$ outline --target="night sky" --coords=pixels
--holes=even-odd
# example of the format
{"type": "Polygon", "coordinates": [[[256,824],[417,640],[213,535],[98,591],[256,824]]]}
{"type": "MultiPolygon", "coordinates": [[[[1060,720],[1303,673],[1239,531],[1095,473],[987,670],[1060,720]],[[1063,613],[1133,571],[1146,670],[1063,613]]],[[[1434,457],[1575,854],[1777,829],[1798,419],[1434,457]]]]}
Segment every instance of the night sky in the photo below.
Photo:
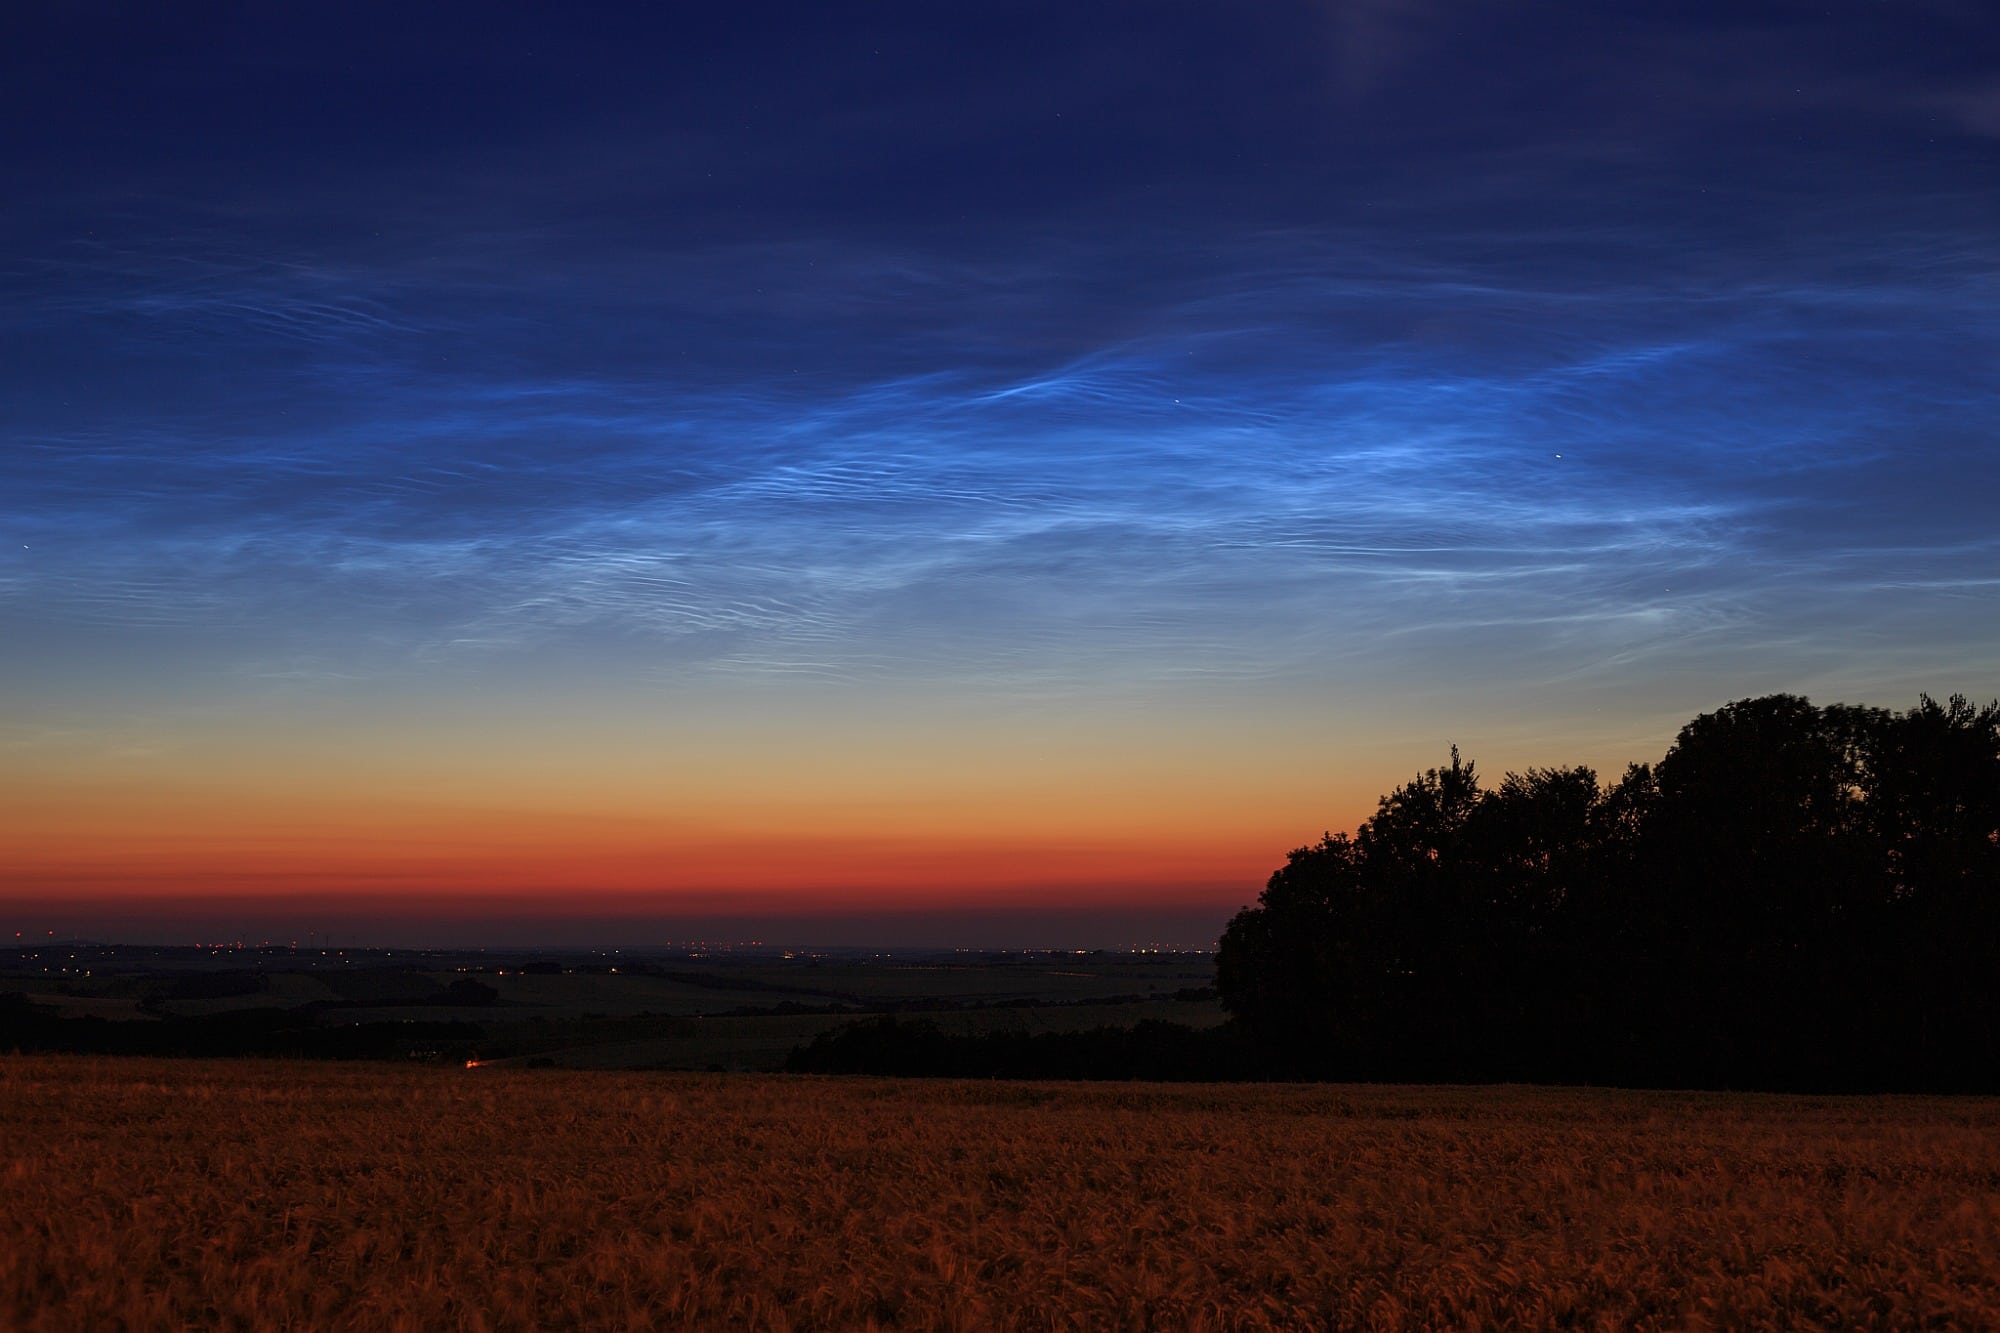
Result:
{"type": "Polygon", "coordinates": [[[1693,714],[1775,689],[1887,706],[2000,686],[2000,16],[1983,2],[1800,4],[932,4],[551,6],[17,4],[0,26],[0,919],[11,929],[150,939],[337,929],[381,941],[733,937],[1000,944],[1207,943],[1292,847],[1367,816],[1377,795],[1461,747],[1483,770],[1656,759],[1693,714]]]}

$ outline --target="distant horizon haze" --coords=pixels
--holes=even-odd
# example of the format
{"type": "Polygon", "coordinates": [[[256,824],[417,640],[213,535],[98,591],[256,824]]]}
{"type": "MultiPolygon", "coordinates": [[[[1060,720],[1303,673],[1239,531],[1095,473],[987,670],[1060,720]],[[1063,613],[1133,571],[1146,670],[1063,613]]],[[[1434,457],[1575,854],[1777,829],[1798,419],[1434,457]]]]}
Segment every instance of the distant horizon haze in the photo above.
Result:
{"type": "Polygon", "coordinates": [[[521,895],[495,904],[432,894],[414,904],[404,897],[349,893],[286,901],[246,896],[160,903],[78,898],[53,907],[41,900],[0,899],[0,949],[33,948],[48,942],[81,941],[109,945],[292,947],[300,949],[440,949],[680,951],[698,945],[773,949],[1116,950],[1158,948],[1211,951],[1235,905],[1225,910],[1198,904],[1124,908],[1116,907],[829,910],[815,899],[813,909],[760,915],[651,912],[596,896],[582,900],[521,895]]]}

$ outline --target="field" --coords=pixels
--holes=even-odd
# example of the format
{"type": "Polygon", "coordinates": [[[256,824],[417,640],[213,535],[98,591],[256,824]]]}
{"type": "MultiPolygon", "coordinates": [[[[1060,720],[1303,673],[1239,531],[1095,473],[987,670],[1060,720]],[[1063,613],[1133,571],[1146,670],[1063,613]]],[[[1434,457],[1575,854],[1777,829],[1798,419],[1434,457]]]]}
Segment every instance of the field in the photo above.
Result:
{"type": "Polygon", "coordinates": [[[0,1325],[22,1328],[347,1326],[369,1328],[687,1327],[846,1328],[1993,1327],[2000,1319],[2000,1102],[1965,1099],[1833,1099],[1526,1089],[974,1083],[0,1056],[0,1325]]]}
{"type": "MultiPolygon", "coordinates": [[[[7,1024],[9,998],[29,1006],[12,1014],[59,1020],[100,1019],[131,1040],[165,1019],[222,1028],[228,1019],[281,1014],[288,1022],[323,1033],[368,1024],[375,1056],[471,1055],[572,1068],[774,1071],[817,1034],[873,1013],[902,1012],[961,1036],[998,1031],[1063,1032],[1109,1026],[1129,1028],[1147,1019],[1212,1028],[1225,1017],[1213,991],[1213,961],[1206,953],[903,950],[892,954],[853,950],[794,956],[777,951],[493,954],[485,951],[298,950],[84,945],[0,949],[0,1049],[97,1050],[87,1042],[103,1033],[42,1031],[40,1041],[7,1024]],[[440,1038],[438,1024],[465,1025],[456,1038],[440,1038]],[[472,996],[454,995],[452,985],[475,983],[472,996]]],[[[226,1045],[193,1053],[290,1055],[226,1045]]],[[[117,1050],[139,1054],[188,1054],[134,1042],[117,1050]]]]}

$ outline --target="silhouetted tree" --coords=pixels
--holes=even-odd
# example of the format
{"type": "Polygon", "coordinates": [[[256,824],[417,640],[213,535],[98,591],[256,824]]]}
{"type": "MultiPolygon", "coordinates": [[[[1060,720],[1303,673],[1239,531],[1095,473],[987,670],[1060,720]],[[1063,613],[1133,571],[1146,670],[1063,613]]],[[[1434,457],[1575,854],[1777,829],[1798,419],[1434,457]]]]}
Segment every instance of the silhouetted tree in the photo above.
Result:
{"type": "Polygon", "coordinates": [[[1218,988],[1232,1014],[1287,1067],[1308,1071],[1337,1066],[1385,1072],[1411,1056],[1436,1064],[1454,1032],[1446,996],[1461,992],[1463,958],[1475,915],[1463,900],[1461,856],[1464,828],[1480,796],[1476,774],[1454,748],[1449,767],[1430,769],[1382,798],[1375,815],[1351,838],[1329,834],[1317,845],[1296,849],[1267,885],[1256,907],[1236,915],[1218,948],[1218,988]]]}
{"type": "Polygon", "coordinates": [[[1975,909],[1990,902],[2000,884],[2000,702],[1976,709],[1956,693],[1942,706],[1926,694],[1917,707],[1904,714],[1870,713],[1860,739],[1865,793],[1877,833],[1885,846],[1891,895],[1901,900],[1926,895],[1938,904],[1975,909]]]}
{"type": "Polygon", "coordinates": [[[1632,997],[1651,1042],[1704,1082],[1754,1082],[1764,1069],[1825,1063],[1847,1045],[1852,1008],[1829,985],[1850,968],[1874,878],[1860,794],[1861,771],[1850,716],[1787,694],[1733,703],[1687,724],[1655,771],[1658,793],[1644,825],[1635,890],[1648,937],[1635,939],[1649,954],[1627,975],[1647,981],[1648,992],[1632,997]]]}
{"type": "Polygon", "coordinates": [[[1634,765],[1607,791],[1588,768],[1530,769],[1485,792],[1460,755],[1391,792],[1351,838],[1333,835],[1291,853],[1259,899],[1231,920],[1218,949],[1218,990],[1239,1028],[1275,1069],[1375,1077],[1558,1077],[1762,1086],[1987,1086],[2000,1079],[2000,706],[1929,699],[1903,714],[1780,695],[1735,702],[1688,722],[1658,766],[1634,765]]]}
{"type": "Polygon", "coordinates": [[[1278,1063],[1312,1065],[1337,1055],[1351,1062],[1366,1053],[1355,1043],[1381,1028],[1380,1000],[1381,974],[1391,965],[1381,952],[1387,933],[1373,917],[1380,904],[1361,878],[1362,850],[1346,835],[1326,835],[1319,844],[1295,849],[1268,882],[1257,907],[1236,915],[1220,940],[1216,960],[1218,990],[1226,1006],[1267,1048],[1278,1063]]]}
{"type": "Polygon", "coordinates": [[[1859,732],[1867,815],[1878,848],[1882,905],[1874,917],[1882,980],[1869,1011],[1879,1023],[1878,1041],[1914,1069],[1957,1068],[1961,1084],[2000,1057],[2000,961],[1994,950],[2000,935],[2000,703],[1976,709],[1960,694],[1942,704],[1925,694],[1917,707],[1902,714],[1869,712],[1859,732]]]}

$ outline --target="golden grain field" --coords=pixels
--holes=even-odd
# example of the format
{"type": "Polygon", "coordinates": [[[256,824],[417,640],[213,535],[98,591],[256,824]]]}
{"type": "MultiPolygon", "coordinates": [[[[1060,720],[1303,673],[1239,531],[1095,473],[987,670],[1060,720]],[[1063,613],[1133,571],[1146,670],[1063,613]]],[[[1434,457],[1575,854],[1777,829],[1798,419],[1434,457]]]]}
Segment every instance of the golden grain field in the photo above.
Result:
{"type": "Polygon", "coordinates": [[[1524,1089],[1009,1084],[403,1068],[321,1064],[151,1062],[0,1056],[0,1323],[19,1328],[1019,1328],[2000,1327],[2000,1101],[1965,1099],[1825,1099],[1524,1089]]]}

